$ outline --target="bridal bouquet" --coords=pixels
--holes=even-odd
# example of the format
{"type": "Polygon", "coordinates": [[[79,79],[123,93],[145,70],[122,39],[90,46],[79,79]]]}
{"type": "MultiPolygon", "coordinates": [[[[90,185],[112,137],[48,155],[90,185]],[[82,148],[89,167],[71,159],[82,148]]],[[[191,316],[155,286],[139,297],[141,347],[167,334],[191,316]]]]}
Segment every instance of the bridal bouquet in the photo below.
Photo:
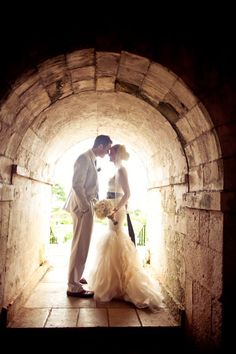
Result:
{"type": "Polygon", "coordinates": [[[96,213],[97,218],[102,219],[103,219],[106,217],[110,218],[115,226],[116,225],[119,223],[116,221],[115,221],[113,216],[110,216],[110,215],[112,212],[114,207],[112,201],[108,199],[104,199],[97,202],[94,207],[95,215],[96,213]]]}

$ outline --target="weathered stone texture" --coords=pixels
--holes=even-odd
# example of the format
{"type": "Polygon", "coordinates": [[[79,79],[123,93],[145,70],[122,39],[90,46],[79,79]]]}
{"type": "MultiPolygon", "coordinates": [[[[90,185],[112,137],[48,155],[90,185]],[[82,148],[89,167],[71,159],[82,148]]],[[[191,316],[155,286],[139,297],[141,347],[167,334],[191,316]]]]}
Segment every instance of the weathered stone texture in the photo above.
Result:
{"type": "Polygon", "coordinates": [[[214,250],[215,250],[220,253],[222,252],[223,248],[223,216],[222,212],[212,211],[210,212],[209,231],[209,247],[214,250]]]}
{"type": "Polygon", "coordinates": [[[94,79],[90,80],[84,80],[73,82],[72,86],[75,93],[80,93],[86,91],[90,91],[95,90],[95,83],[94,79]]]}
{"type": "Polygon", "coordinates": [[[209,131],[213,126],[212,122],[202,103],[199,103],[191,109],[185,116],[193,130],[195,138],[199,136],[203,133],[209,131]]]}
{"type": "Polygon", "coordinates": [[[16,116],[20,111],[23,107],[23,104],[18,97],[15,92],[12,92],[5,103],[1,106],[0,107],[0,121],[4,122],[9,126],[13,124],[16,116]]]}
{"type": "MultiPolygon", "coordinates": [[[[1,244],[0,251],[0,305],[2,309],[3,305],[3,301],[5,284],[5,268],[7,253],[6,251],[7,247],[8,233],[9,225],[10,207],[10,203],[8,202],[2,202],[3,199],[1,194],[0,203],[0,246],[1,244]]],[[[0,190],[2,193],[2,187],[0,184],[0,190]]]]}
{"type": "Polygon", "coordinates": [[[52,102],[54,102],[58,99],[60,99],[69,95],[73,92],[71,84],[71,77],[66,65],[66,59],[64,55],[59,56],[45,61],[38,66],[39,76],[41,77],[44,87],[45,87],[52,102]]]}
{"type": "MultiPolygon", "coordinates": [[[[0,201],[13,201],[15,198],[15,189],[13,185],[8,184],[0,183],[0,201]]],[[[8,207],[7,203],[2,205],[6,205],[6,207],[8,207]]]]}
{"type": "Polygon", "coordinates": [[[54,82],[59,80],[63,78],[65,71],[66,67],[65,56],[61,55],[54,58],[50,59],[49,59],[38,65],[38,71],[39,75],[41,78],[43,83],[46,87],[53,83],[54,82]]]}
{"type": "Polygon", "coordinates": [[[187,208],[186,207],[185,212],[187,227],[187,235],[192,241],[199,242],[199,237],[200,239],[199,232],[199,225],[200,211],[197,209],[193,209],[187,208]]]}
{"type": "Polygon", "coordinates": [[[26,91],[40,80],[38,74],[35,69],[34,70],[30,70],[25,73],[18,78],[12,85],[12,89],[18,96],[19,97],[26,92],[26,91]]]}
{"type": "Polygon", "coordinates": [[[3,156],[0,156],[0,183],[3,183],[10,184],[11,180],[11,174],[12,160],[3,156]]]}
{"type": "Polygon", "coordinates": [[[145,58],[134,55],[130,55],[132,54],[126,52],[122,52],[120,59],[119,67],[118,69],[117,76],[117,80],[134,85],[134,86],[139,87],[141,86],[144,78],[149,66],[149,60],[145,58]]]}
{"type": "MultiPolygon", "coordinates": [[[[235,177],[233,173],[235,145],[233,138],[236,126],[214,125],[202,102],[192,93],[182,80],[167,68],[144,57],[129,53],[95,52],[93,47],[58,56],[36,65],[34,70],[25,73],[11,85],[12,92],[0,107],[0,161],[1,231],[4,236],[1,269],[6,268],[5,304],[9,305],[22,290],[25,284],[44,260],[44,247],[49,234],[50,204],[50,180],[56,162],[65,151],[79,142],[100,134],[109,134],[112,139],[126,144],[139,153],[139,158],[144,161],[148,177],[148,215],[147,219],[148,241],[151,265],[173,303],[178,307],[185,307],[187,321],[197,338],[217,341],[220,334],[221,306],[218,302],[222,293],[223,253],[223,212],[236,210],[235,197],[233,189],[235,177]],[[12,164],[18,165],[12,179],[12,164]],[[221,193],[226,186],[230,190],[221,193]]],[[[215,121],[222,122],[222,112],[213,109],[217,116],[215,121]]],[[[3,297],[3,291],[0,287],[1,302],[3,297]]]]}
{"type": "Polygon", "coordinates": [[[203,190],[203,166],[205,165],[198,165],[200,166],[191,167],[189,170],[189,189],[191,192],[196,191],[203,190]]]}
{"type": "Polygon", "coordinates": [[[96,81],[96,90],[99,91],[103,91],[107,92],[114,91],[115,87],[115,77],[98,77],[96,81]]]}
{"type": "Polygon", "coordinates": [[[193,323],[192,321],[193,328],[193,332],[198,340],[201,338],[205,341],[203,342],[209,343],[211,335],[211,297],[208,291],[201,286],[196,282],[194,282],[193,285],[193,323]],[[199,326],[199,321],[203,321],[202,326],[199,326]]]}
{"type": "Polygon", "coordinates": [[[171,103],[180,116],[183,116],[190,110],[197,104],[198,100],[190,90],[180,78],[178,78],[173,84],[171,87],[170,92],[165,96],[164,101],[171,103]]]}
{"type": "Polygon", "coordinates": [[[21,100],[27,107],[34,116],[36,116],[42,111],[49,106],[51,102],[46,91],[39,82],[36,82],[36,83],[25,91],[20,97],[21,100]]]}
{"type": "Polygon", "coordinates": [[[206,190],[223,190],[224,183],[223,180],[223,162],[220,158],[220,160],[213,161],[208,163],[203,166],[203,189],[206,190]]]}
{"type": "Polygon", "coordinates": [[[72,52],[72,53],[67,54],[66,59],[68,68],[71,69],[77,68],[94,65],[95,61],[95,53],[93,48],[89,48],[91,49],[84,49],[72,52]]]}
{"type": "Polygon", "coordinates": [[[10,212],[10,216],[9,231],[7,247],[6,278],[6,289],[4,302],[7,307],[14,299],[30,278],[32,274],[39,266],[42,261],[41,254],[41,248],[46,246],[49,229],[49,214],[50,206],[48,202],[50,195],[50,186],[40,183],[33,182],[22,177],[15,176],[14,180],[14,184],[17,191],[15,195],[15,200],[10,212]]]}
{"type": "Polygon", "coordinates": [[[195,135],[195,134],[189,122],[186,117],[184,117],[180,119],[176,122],[176,125],[178,129],[178,131],[183,139],[186,145],[187,142],[188,143],[194,139],[195,135]]]}
{"type": "Polygon", "coordinates": [[[212,191],[208,192],[204,191],[201,191],[197,192],[193,192],[187,193],[183,195],[184,204],[186,207],[198,209],[215,210],[221,210],[221,193],[217,191],[212,191]]]}
{"type": "Polygon", "coordinates": [[[107,77],[116,77],[117,72],[120,59],[120,54],[116,53],[98,52],[97,51],[96,58],[96,75],[98,80],[98,78],[107,77]]]}
{"type": "Polygon", "coordinates": [[[199,216],[199,240],[201,245],[205,247],[208,247],[209,243],[209,226],[210,216],[210,212],[205,210],[201,210],[199,216]]]}
{"type": "Polygon", "coordinates": [[[160,65],[155,63],[151,63],[147,75],[146,75],[142,85],[142,92],[143,90],[145,94],[146,93],[156,101],[158,102],[163,100],[169,91],[172,87],[177,78],[174,74],[175,73],[170,72],[160,65]]]}

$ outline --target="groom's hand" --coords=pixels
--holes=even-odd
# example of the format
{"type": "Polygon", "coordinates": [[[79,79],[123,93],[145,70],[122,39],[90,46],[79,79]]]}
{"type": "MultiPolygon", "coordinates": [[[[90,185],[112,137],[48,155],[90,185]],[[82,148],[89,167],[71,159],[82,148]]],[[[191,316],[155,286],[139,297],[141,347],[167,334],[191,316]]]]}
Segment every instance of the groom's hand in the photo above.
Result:
{"type": "Polygon", "coordinates": [[[88,212],[89,210],[89,208],[85,210],[81,210],[82,213],[84,214],[88,212]]]}
{"type": "Polygon", "coordinates": [[[97,198],[93,198],[91,201],[91,204],[93,208],[96,204],[97,204],[99,200],[97,198]]]}

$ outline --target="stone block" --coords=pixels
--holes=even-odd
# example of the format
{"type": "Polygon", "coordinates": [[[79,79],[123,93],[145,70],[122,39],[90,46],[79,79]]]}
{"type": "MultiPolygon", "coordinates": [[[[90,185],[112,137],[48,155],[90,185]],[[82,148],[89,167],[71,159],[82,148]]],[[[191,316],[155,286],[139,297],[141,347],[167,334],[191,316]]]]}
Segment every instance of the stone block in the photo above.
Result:
{"type": "Polygon", "coordinates": [[[98,77],[96,81],[96,91],[111,92],[111,91],[113,92],[115,88],[115,78],[113,77],[98,77]]]}
{"type": "Polygon", "coordinates": [[[203,185],[203,189],[206,190],[222,190],[224,184],[223,180],[224,180],[223,174],[224,172],[223,167],[223,163],[222,159],[221,159],[207,163],[202,166],[203,177],[202,179],[203,185]]]}
{"type": "Polygon", "coordinates": [[[209,230],[210,224],[210,212],[205,210],[200,210],[199,213],[199,240],[201,245],[207,247],[208,247],[209,243],[209,236],[210,228],[209,230]]]}
{"type": "Polygon", "coordinates": [[[95,52],[93,48],[88,48],[90,49],[84,49],[72,52],[72,53],[67,54],[66,59],[67,65],[70,70],[75,68],[79,68],[87,66],[90,66],[95,64],[95,52]]]}
{"type": "Polygon", "coordinates": [[[219,211],[210,211],[209,230],[209,247],[212,249],[217,251],[221,253],[223,250],[223,213],[219,211]]]}
{"type": "Polygon", "coordinates": [[[203,190],[203,165],[198,165],[200,166],[191,167],[189,171],[189,190],[190,192],[203,190]]]}
{"type": "Polygon", "coordinates": [[[183,139],[185,144],[186,144],[193,140],[195,136],[195,133],[189,123],[185,116],[184,118],[180,118],[176,123],[176,126],[178,130],[178,131],[183,139]]]}
{"type": "Polygon", "coordinates": [[[138,87],[139,88],[143,82],[144,74],[139,72],[133,71],[129,68],[122,66],[120,66],[119,69],[117,76],[117,79],[118,81],[121,85],[119,88],[121,91],[122,84],[122,83],[127,84],[134,85],[132,86],[136,88],[136,92],[138,87]]]}
{"type": "Polygon", "coordinates": [[[38,74],[35,69],[31,69],[21,75],[12,85],[12,88],[13,90],[19,97],[31,87],[35,85],[38,81],[39,83],[40,78],[38,74]]]}
{"type": "Polygon", "coordinates": [[[11,175],[12,163],[12,159],[2,156],[0,156],[0,184],[1,182],[3,183],[10,184],[11,182],[11,175]]]}
{"type": "Polygon", "coordinates": [[[196,242],[199,242],[199,219],[200,211],[196,209],[185,208],[185,214],[187,221],[187,237],[196,242]]]}
{"type": "Polygon", "coordinates": [[[66,65],[65,56],[64,55],[60,55],[53,58],[46,60],[40,64],[38,66],[38,72],[41,79],[45,88],[54,82],[60,80],[65,76],[67,69],[66,65]]]}
{"type": "Polygon", "coordinates": [[[196,138],[197,137],[199,136],[203,133],[208,131],[213,128],[213,124],[209,115],[202,103],[198,103],[198,104],[194,106],[191,110],[189,110],[185,116],[193,130],[196,138]]]}
{"type": "Polygon", "coordinates": [[[15,128],[16,128],[18,133],[23,135],[25,132],[29,127],[35,118],[35,116],[29,111],[27,107],[24,107],[17,115],[15,119],[15,128]]]}
{"type": "Polygon", "coordinates": [[[193,312],[193,303],[192,305],[193,297],[193,281],[191,278],[187,277],[186,279],[185,286],[185,305],[186,321],[187,321],[186,325],[188,329],[192,324],[193,318],[192,320],[193,312]]]}
{"type": "Polygon", "coordinates": [[[9,220],[11,207],[9,201],[11,201],[10,197],[11,197],[12,199],[13,195],[12,191],[10,191],[11,196],[5,199],[8,199],[8,201],[6,201],[2,200],[2,188],[4,188],[0,185],[0,209],[0,233],[1,245],[4,245],[6,248],[7,239],[9,228],[9,220]]]}
{"type": "Polygon", "coordinates": [[[95,67],[93,66],[85,66],[87,67],[78,68],[71,70],[71,74],[72,82],[73,83],[80,81],[96,80],[95,79],[95,67]]]}
{"type": "Polygon", "coordinates": [[[86,91],[95,91],[95,82],[92,78],[92,80],[84,80],[75,82],[72,84],[74,92],[77,93],[85,92],[86,91]]]}
{"type": "Polygon", "coordinates": [[[0,106],[0,121],[4,122],[8,125],[10,126],[10,125],[14,124],[15,119],[17,115],[21,110],[23,108],[23,104],[15,92],[12,92],[8,97],[6,102],[4,103],[0,106]]]}
{"type": "Polygon", "coordinates": [[[66,74],[58,80],[52,83],[46,87],[46,89],[50,98],[51,98],[51,101],[54,102],[59,99],[61,99],[70,95],[73,93],[71,82],[71,78],[66,74]]]}
{"type": "Polygon", "coordinates": [[[122,52],[120,59],[120,62],[117,74],[117,81],[121,83],[126,83],[134,86],[138,88],[142,86],[141,85],[148,69],[149,65],[149,61],[148,59],[125,52],[122,52]]]}
{"type": "MultiPolygon", "coordinates": [[[[176,105],[174,105],[175,109],[182,115],[193,108],[197,103],[198,102],[198,98],[192,93],[189,87],[179,78],[173,83],[173,84],[168,95],[175,97],[174,102],[176,102],[176,105]]],[[[168,100],[167,95],[165,98],[166,102],[168,100]]]]}
{"type": "Polygon", "coordinates": [[[177,78],[175,74],[165,69],[162,65],[155,63],[151,63],[148,72],[143,81],[142,86],[142,91],[143,91],[149,95],[154,99],[157,101],[163,101],[165,97],[172,87],[177,78]]]}
{"type": "Polygon", "coordinates": [[[150,60],[144,57],[129,53],[130,52],[122,51],[120,58],[120,66],[128,68],[132,71],[135,71],[144,74],[146,74],[150,64],[150,60]]]}
{"type": "Polygon", "coordinates": [[[221,192],[213,191],[210,192],[206,191],[201,191],[199,192],[193,192],[187,193],[183,195],[184,204],[186,207],[199,209],[212,210],[221,210],[221,192]]]}
{"type": "Polygon", "coordinates": [[[34,154],[37,156],[39,151],[43,148],[44,144],[44,143],[32,129],[28,129],[22,140],[22,144],[21,144],[24,149],[29,151],[31,153],[29,154],[34,154]]]}
{"type": "Polygon", "coordinates": [[[215,347],[220,348],[221,343],[222,325],[223,325],[222,320],[222,311],[223,313],[222,303],[221,301],[217,299],[213,299],[212,302],[212,319],[211,332],[213,339],[215,347]]]}
{"type": "Polygon", "coordinates": [[[96,55],[96,74],[97,78],[109,77],[113,77],[115,81],[115,79],[120,59],[120,54],[115,53],[101,52],[97,52],[96,55]]]}
{"type": "Polygon", "coordinates": [[[22,94],[20,98],[22,102],[26,105],[30,112],[35,116],[36,116],[50,105],[51,103],[47,92],[38,81],[34,85],[29,88],[22,94]],[[34,98],[37,97],[37,99],[34,98]]]}
{"type": "Polygon", "coordinates": [[[212,316],[211,311],[211,294],[203,287],[197,282],[193,282],[193,323],[192,321],[193,328],[193,332],[195,336],[195,340],[199,342],[200,341],[204,343],[208,342],[211,335],[211,320],[212,316]]]}

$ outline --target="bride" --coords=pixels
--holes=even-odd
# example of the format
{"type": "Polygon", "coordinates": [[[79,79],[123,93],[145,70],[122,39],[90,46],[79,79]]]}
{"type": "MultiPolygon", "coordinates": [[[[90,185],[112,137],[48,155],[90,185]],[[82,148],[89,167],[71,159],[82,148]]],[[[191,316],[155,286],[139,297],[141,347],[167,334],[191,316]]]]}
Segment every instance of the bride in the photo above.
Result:
{"type": "Polygon", "coordinates": [[[116,144],[109,150],[110,161],[114,163],[116,170],[115,176],[109,180],[108,187],[107,198],[112,200],[113,206],[112,212],[109,216],[109,220],[108,229],[105,235],[100,240],[97,246],[97,255],[95,256],[94,263],[92,270],[88,276],[88,280],[89,285],[94,292],[94,298],[102,302],[107,302],[113,299],[122,299],[126,301],[131,302],[138,308],[148,308],[153,311],[157,311],[163,306],[161,294],[157,283],[144,269],[134,244],[124,230],[124,223],[126,215],[126,208],[128,200],[130,197],[130,191],[127,172],[126,168],[122,165],[122,161],[128,159],[129,155],[124,145],[116,144]]]}

